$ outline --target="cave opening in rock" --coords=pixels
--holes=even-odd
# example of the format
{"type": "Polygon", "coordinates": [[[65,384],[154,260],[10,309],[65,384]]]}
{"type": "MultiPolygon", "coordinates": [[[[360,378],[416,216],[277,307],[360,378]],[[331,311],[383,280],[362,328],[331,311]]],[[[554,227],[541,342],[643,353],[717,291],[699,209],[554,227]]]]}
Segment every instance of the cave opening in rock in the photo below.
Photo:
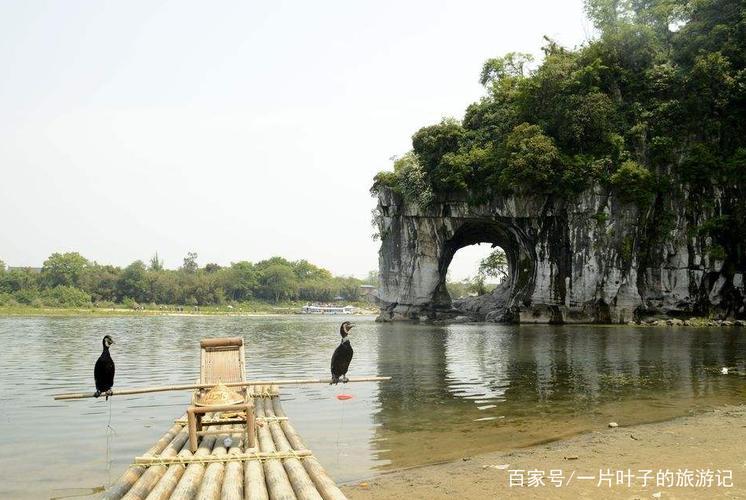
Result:
{"type": "Polygon", "coordinates": [[[483,242],[463,247],[456,251],[446,272],[446,290],[453,301],[487,294],[505,281],[508,276],[507,258],[503,249],[497,245],[483,242]]]}
{"type": "Polygon", "coordinates": [[[441,312],[447,311],[451,314],[464,314],[481,320],[485,319],[498,321],[505,319],[508,314],[509,302],[517,288],[525,288],[531,280],[533,270],[532,259],[527,254],[520,235],[515,229],[495,220],[471,220],[463,223],[455,230],[452,237],[445,242],[439,265],[439,281],[433,294],[433,310],[441,312]],[[448,280],[449,269],[453,268],[452,276],[457,282],[464,277],[464,264],[462,258],[476,262],[468,291],[452,284],[449,291],[448,280]],[[493,269],[492,276],[483,276],[485,286],[480,289],[480,283],[474,281],[474,275],[479,280],[479,264],[485,258],[500,269],[493,269]],[[486,290],[488,282],[497,285],[486,290]]]}

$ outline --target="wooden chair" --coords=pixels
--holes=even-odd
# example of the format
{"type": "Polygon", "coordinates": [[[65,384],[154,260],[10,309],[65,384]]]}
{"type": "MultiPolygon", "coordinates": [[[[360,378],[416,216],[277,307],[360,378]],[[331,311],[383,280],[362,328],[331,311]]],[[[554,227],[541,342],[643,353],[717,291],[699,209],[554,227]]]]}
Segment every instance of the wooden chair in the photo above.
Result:
{"type": "MultiPolygon", "coordinates": [[[[248,397],[248,386],[235,389],[241,396],[242,401],[226,404],[210,405],[199,402],[210,389],[200,389],[193,394],[192,404],[187,411],[189,432],[190,449],[194,454],[197,450],[199,436],[214,434],[225,434],[225,431],[215,431],[203,430],[203,426],[222,425],[240,423],[244,423],[245,448],[252,448],[256,446],[255,419],[252,400],[248,397]],[[209,421],[203,421],[203,417],[209,413],[221,413],[221,418],[213,418],[209,421]],[[227,414],[236,414],[228,418],[222,417],[227,414]]],[[[217,384],[221,383],[242,382],[246,380],[245,371],[245,355],[243,343],[243,339],[239,337],[205,339],[201,341],[200,384],[217,384]]]]}

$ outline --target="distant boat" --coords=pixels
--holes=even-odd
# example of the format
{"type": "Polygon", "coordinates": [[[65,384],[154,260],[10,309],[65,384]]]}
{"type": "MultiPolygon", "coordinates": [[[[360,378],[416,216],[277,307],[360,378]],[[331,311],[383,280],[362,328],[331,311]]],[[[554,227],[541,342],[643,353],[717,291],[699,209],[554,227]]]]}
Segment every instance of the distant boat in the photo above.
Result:
{"type": "Polygon", "coordinates": [[[334,315],[341,314],[353,314],[354,310],[353,306],[338,306],[316,305],[307,305],[302,308],[302,314],[330,314],[334,315]]]}

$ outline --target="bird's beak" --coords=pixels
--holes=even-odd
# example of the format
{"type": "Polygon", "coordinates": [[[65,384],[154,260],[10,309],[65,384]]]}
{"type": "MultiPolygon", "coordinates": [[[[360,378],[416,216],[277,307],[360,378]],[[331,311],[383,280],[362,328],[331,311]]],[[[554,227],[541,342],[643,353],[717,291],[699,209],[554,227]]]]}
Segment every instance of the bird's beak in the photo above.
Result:
{"type": "Polygon", "coordinates": [[[351,329],[355,327],[357,325],[350,323],[349,325],[349,329],[351,329]]]}

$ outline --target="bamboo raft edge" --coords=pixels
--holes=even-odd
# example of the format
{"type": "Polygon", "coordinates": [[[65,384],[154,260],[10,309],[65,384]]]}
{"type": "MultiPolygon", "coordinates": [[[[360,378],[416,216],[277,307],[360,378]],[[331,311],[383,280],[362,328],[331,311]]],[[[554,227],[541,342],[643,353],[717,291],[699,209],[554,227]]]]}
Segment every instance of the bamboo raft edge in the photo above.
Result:
{"type": "MultiPolygon", "coordinates": [[[[186,457],[172,456],[173,457],[150,456],[143,456],[135,457],[133,465],[173,465],[178,464],[205,463],[227,462],[234,461],[243,462],[252,460],[261,461],[273,459],[302,458],[312,456],[312,450],[300,449],[283,452],[282,451],[266,452],[251,452],[235,453],[223,455],[207,455],[186,457]]],[[[215,435],[221,435],[238,434],[243,432],[237,429],[215,431],[215,435]]]]}

